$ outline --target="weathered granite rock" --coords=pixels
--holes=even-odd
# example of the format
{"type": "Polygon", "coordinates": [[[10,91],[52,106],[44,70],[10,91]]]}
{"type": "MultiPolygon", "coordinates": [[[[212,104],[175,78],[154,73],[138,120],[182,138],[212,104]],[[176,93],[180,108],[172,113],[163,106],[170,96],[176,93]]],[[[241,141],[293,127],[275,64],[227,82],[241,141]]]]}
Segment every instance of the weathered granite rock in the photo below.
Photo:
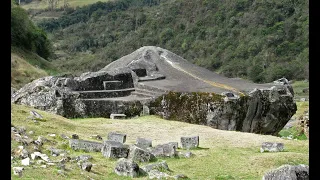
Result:
{"type": "Polygon", "coordinates": [[[189,158],[195,155],[191,152],[189,151],[187,152],[179,152],[179,156],[185,158],[189,158]]]}
{"type": "Polygon", "coordinates": [[[152,147],[152,141],[151,139],[141,138],[138,137],[136,140],[136,141],[135,145],[143,149],[145,149],[151,147],[152,147]]]}
{"type": "Polygon", "coordinates": [[[131,147],[130,145],[129,155],[128,153],[128,158],[131,159],[136,162],[138,161],[139,162],[148,162],[154,160],[155,160],[155,156],[151,153],[145,150],[134,145],[132,145],[131,147]]]}
{"type": "Polygon", "coordinates": [[[11,88],[11,97],[17,90],[17,89],[12,87],[11,88]]]}
{"type": "Polygon", "coordinates": [[[20,177],[22,177],[22,173],[24,169],[23,167],[13,167],[12,170],[13,168],[14,175],[16,175],[20,177]]]}
{"type": "Polygon", "coordinates": [[[81,163],[81,169],[86,171],[90,172],[92,167],[92,163],[88,162],[85,162],[81,163]]]}
{"type": "Polygon", "coordinates": [[[167,143],[169,144],[162,144],[158,145],[151,150],[152,155],[153,154],[157,157],[173,157],[177,156],[177,153],[175,145],[171,144],[167,143]]]}
{"type": "Polygon", "coordinates": [[[189,137],[181,137],[181,144],[182,148],[187,149],[197,148],[199,145],[199,136],[193,136],[189,137]]]}
{"type": "Polygon", "coordinates": [[[128,146],[116,141],[104,141],[104,143],[101,151],[104,157],[111,158],[125,158],[127,157],[129,152],[129,148],[128,146]]]}
{"type": "Polygon", "coordinates": [[[125,143],[126,139],[126,136],[128,135],[124,134],[123,134],[115,132],[110,132],[107,137],[108,140],[110,141],[114,141],[122,143],[125,143]]]}
{"type": "Polygon", "coordinates": [[[290,165],[283,165],[276,169],[266,173],[263,177],[262,180],[309,180],[309,166],[301,164],[299,165],[294,166],[290,165]]]}
{"type": "Polygon", "coordinates": [[[149,179],[166,179],[170,177],[169,175],[163,172],[161,172],[158,170],[151,170],[149,173],[148,171],[149,179]]]}
{"type": "Polygon", "coordinates": [[[156,170],[163,171],[165,170],[168,171],[170,170],[166,162],[167,161],[163,161],[161,162],[149,164],[146,165],[141,167],[141,170],[142,168],[143,172],[148,173],[152,170],[156,170]]]}
{"type": "Polygon", "coordinates": [[[77,161],[87,161],[93,158],[91,157],[93,156],[87,155],[81,155],[79,156],[78,156],[74,159],[77,161]]]}
{"type": "Polygon", "coordinates": [[[101,150],[103,146],[103,144],[101,143],[90,141],[83,140],[77,139],[70,139],[69,142],[69,146],[74,150],[83,150],[89,152],[101,152],[101,150]]]}
{"type": "Polygon", "coordinates": [[[263,142],[261,147],[260,150],[261,154],[263,152],[279,152],[284,150],[284,144],[282,143],[265,142],[263,142]]]}
{"type": "Polygon", "coordinates": [[[130,159],[120,158],[117,162],[115,167],[114,170],[115,173],[121,176],[128,176],[134,178],[139,176],[139,168],[138,164],[131,160],[130,159]]]}
{"type": "Polygon", "coordinates": [[[53,148],[52,147],[49,149],[51,153],[51,155],[56,156],[60,156],[58,155],[62,154],[67,152],[65,150],[53,148]]]}

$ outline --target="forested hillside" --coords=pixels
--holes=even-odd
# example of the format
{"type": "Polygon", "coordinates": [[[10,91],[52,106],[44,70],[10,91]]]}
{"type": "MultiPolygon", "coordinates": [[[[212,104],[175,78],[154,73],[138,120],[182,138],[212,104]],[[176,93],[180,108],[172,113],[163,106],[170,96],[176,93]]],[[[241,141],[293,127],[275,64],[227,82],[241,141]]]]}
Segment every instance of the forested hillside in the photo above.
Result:
{"type": "Polygon", "coordinates": [[[300,0],[196,0],[189,1],[183,0],[118,0],[109,2],[101,2],[75,9],[70,9],[58,19],[45,19],[37,24],[48,32],[54,44],[56,57],[54,62],[63,71],[73,73],[79,73],[87,71],[94,71],[100,69],[109,63],[123,56],[132,52],[140,47],[149,45],[162,47],[175,53],[196,64],[220,73],[228,77],[239,77],[251,79],[255,82],[269,82],[284,76],[290,79],[308,79],[309,45],[309,16],[308,1],[300,0]]]}

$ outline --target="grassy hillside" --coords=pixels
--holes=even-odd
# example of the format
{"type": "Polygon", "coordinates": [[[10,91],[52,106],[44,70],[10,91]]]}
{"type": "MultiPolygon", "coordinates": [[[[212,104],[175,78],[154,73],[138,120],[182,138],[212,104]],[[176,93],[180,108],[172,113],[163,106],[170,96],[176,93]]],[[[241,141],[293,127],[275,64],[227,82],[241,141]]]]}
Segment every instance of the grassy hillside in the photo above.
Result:
{"type": "MultiPolygon", "coordinates": [[[[24,126],[28,132],[34,130],[34,134],[28,136],[32,138],[36,138],[41,135],[50,140],[52,143],[45,143],[42,150],[43,153],[47,153],[52,160],[61,159],[61,157],[51,157],[47,148],[54,147],[68,150],[71,157],[82,154],[88,154],[93,156],[92,162],[94,165],[91,172],[86,172],[80,173],[79,167],[74,163],[70,162],[66,163],[66,177],[57,174],[57,166],[49,166],[45,169],[39,168],[26,167],[22,179],[86,179],[88,176],[94,179],[131,179],[118,176],[112,171],[116,161],[104,158],[101,153],[94,153],[76,152],[68,147],[68,142],[59,137],[62,133],[68,136],[77,133],[81,139],[92,140],[90,136],[98,134],[105,139],[108,133],[112,131],[122,132],[127,134],[127,144],[134,144],[137,137],[147,137],[153,139],[153,146],[170,141],[175,141],[179,142],[180,136],[196,135],[200,135],[200,148],[190,151],[197,156],[189,159],[169,159],[165,158],[169,167],[173,171],[171,175],[182,173],[193,179],[260,179],[266,171],[277,167],[283,164],[308,164],[309,156],[309,141],[303,140],[285,140],[274,136],[219,130],[204,126],[164,120],[154,116],[148,116],[125,120],[113,120],[102,118],[80,119],[68,119],[42,111],[36,110],[43,116],[45,120],[39,121],[38,125],[27,119],[29,112],[32,108],[25,106],[12,104],[12,125],[19,127],[24,126]],[[285,151],[278,153],[260,153],[259,150],[261,143],[266,141],[281,142],[285,143],[285,151]],[[47,135],[52,133],[56,134],[56,137],[51,137],[47,135]]],[[[18,146],[18,142],[12,141],[12,150],[18,146]]],[[[13,160],[16,164],[11,166],[19,166],[20,160],[13,160]]],[[[12,176],[13,179],[18,179],[17,176],[12,176]]],[[[142,177],[136,179],[146,179],[142,177]]],[[[185,150],[178,149],[180,152],[185,150]]]]}
{"type": "MultiPolygon", "coordinates": [[[[21,7],[25,9],[44,9],[48,8],[48,6],[47,1],[39,1],[35,0],[29,3],[25,3],[21,4],[21,7]]],[[[69,6],[70,7],[80,7],[86,5],[95,3],[99,1],[104,2],[111,1],[109,0],[68,0],[69,6]]],[[[59,8],[63,7],[63,1],[60,1],[58,5],[58,9],[59,8]]]]}
{"type": "Polygon", "coordinates": [[[149,1],[141,0],[118,0],[113,2],[99,3],[69,11],[58,19],[46,19],[38,24],[52,34],[51,38],[56,47],[55,51],[63,51],[70,56],[58,58],[54,62],[64,71],[71,69],[80,72],[98,70],[113,61],[137,49],[142,46],[149,45],[159,46],[175,53],[194,63],[214,71],[219,72],[229,77],[239,77],[248,78],[256,82],[269,82],[284,76],[290,79],[302,80],[308,78],[309,46],[309,30],[308,1],[299,0],[293,1],[289,0],[281,1],[274,0],[268,1],[253,0],[227,1],[213,0],[215,1],[201,0],[188,1],[180,0],[153,0],[149,1]],[[90,60],[90,66],[85,62],[90,60]]]}
{"type": "Polygon", "coordinates": [[[58,73],[54,65],[42,58],[36,54],[29,51],[23,50],[19,48],[13,47],[11,49],[11,86],[18,89],[25,85],[26,84],[34,80],[45,76],[52,75],[57,75],[58,73]]]}

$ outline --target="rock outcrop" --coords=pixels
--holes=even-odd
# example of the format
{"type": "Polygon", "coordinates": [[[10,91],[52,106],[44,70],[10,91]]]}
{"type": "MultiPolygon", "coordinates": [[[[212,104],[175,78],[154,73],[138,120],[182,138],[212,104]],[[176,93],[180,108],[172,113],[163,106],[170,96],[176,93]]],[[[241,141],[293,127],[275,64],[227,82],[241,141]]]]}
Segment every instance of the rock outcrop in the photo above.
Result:
{"type": "Polygon", "coordinates": [[[285,125],[296,111],[296,104],[293,99],[294,93],[289,81],[283,78],[267,84],[256,84],[240,79],[230,79],[190,63],[181,57],[167,50],[158,47],[148,46],[140,49],[111,63],[99,71],[84,73],[78,77],[50,76],[33,81],[12,94],[11,101],[18,104],[23,104],[71,118],[80,117],[105,117],[109,118],[111,114],[123,114],[127,117],[148,114],[157,114],[166,119],[173,119],[190,123],[207,125],[217,129],[230,130],[267,134],[277,134],[285,125]]]}
{"type": "Polygon", "coordinates": [[[281,179],[290,180],[309,180],[309,166],[301,164],[299,165],[294,166],[290,165],[283,165],[276,169],[266,173],[263,177],[262,180],[283,180],[281,179]]]}

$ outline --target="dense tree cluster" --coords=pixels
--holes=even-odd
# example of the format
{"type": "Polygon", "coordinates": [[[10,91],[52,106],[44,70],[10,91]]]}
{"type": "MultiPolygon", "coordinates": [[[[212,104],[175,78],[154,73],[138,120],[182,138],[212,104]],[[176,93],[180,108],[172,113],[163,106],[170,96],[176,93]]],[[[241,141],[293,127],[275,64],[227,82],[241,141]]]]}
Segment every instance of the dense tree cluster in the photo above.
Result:
{"type": "MultiPolygon", "coordinates": [[[[196,0],[189,1],[180,0],[119,0],[104,3],[100,2],[71,11],[57,20],[44,20],[39,25],[52,34],[55,41],[62,42],[59,50],[67,50],[75,55],[86,51],[91,51],[93,55],[91,68],[100,69],[108,63],[130,53],[140,47],[148,45],[157,46],[167,49],[198,65],[231,77],[239,77],[248,78],[256,82],[269,82],[284,76],[290,79],[303,79],[308,78],[309,46],[309,16],[308,1],[302,0],[196,0]]],[[[69,65],[78,64],[77,68],[83,71],[93,69],[85,69],[75,61],[69,65]]]]}
{"type": "Polygon", "coordinates": [[[20,7],[13,1],[12,0],[11,7],[11,45],[17,47],[37,53],[40,56],[46,59],[51,55],[52,51],[52,49],[50,41],[48,40],[46,32],[40,28],[34,25],[32,21],[28,18],[28,15],[26,11],[20,7]]]}

